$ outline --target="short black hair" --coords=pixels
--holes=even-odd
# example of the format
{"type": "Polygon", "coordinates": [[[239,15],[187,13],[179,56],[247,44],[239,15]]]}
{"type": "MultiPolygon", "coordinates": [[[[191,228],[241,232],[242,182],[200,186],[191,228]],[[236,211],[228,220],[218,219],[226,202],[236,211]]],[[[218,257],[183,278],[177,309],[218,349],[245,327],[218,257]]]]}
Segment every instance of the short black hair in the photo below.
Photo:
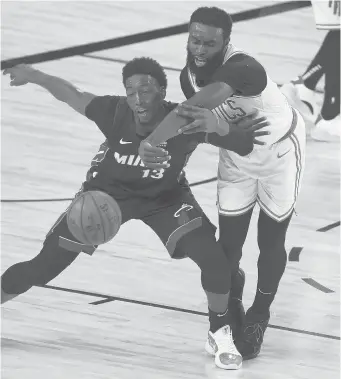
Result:
{"type": "Polygon", "coordinates": [[[134,75],[141,74],[149,75],[155,79],[159,84],[159,85],[165,89],[167,88],[167,77],[165,72],[162,66],[155,60],[151,58],[147,57],[141,57],[139,58],[135,58],[127,63],[122,70],[123,83],[125,87],[126,79],[134,75]]]}
{"type": "Polygon", "coordinates": [[[190,25],[195,22],[214,27],[223,29],[224,37],[227,38],[230,36],[232,29],[233,22],[231,17],[228,13],[221,9],[216,7],[200,7],[194,11],[191,16],[190,21],[190,25]]]}

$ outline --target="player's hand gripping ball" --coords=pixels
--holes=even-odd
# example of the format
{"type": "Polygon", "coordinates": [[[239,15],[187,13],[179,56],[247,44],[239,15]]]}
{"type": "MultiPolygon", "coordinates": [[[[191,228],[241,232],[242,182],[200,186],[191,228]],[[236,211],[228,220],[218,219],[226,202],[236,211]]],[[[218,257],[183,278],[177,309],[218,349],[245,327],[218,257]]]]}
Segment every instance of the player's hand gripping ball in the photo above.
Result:
{"type": "Polygon", "coordinates": [[[81,194],[74,199],[67,212],[67,222],[69,230],[76,239],[82,243],[88,245],[101,245],[111,240],[117,233],[120,227],[122,220],[122,216],[120,208],[116,201],[112,197],[105,193],[100,191],[89,191],[81,194]]]}

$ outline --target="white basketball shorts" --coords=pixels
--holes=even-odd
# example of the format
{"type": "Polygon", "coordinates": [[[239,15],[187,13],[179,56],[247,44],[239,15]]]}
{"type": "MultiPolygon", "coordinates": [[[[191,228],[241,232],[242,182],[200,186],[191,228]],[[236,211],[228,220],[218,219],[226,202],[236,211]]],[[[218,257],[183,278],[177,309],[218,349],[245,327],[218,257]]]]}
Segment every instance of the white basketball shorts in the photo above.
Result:
{"type": "Polygon", "coordinates": [[[296,127],[287,138],[266,148],[254,149],[250,155],[243,157],[233,152],[220,149],[220,156],[218,178],[218,203],[219,214],[229,216],[238,216],[253,208],[256,202],[265,213],[278,222],[282,221],[288,217],[294,209],[300,189],[305,159],[305,125],[301,116],[296,110],[297,118],[296,127]]]}

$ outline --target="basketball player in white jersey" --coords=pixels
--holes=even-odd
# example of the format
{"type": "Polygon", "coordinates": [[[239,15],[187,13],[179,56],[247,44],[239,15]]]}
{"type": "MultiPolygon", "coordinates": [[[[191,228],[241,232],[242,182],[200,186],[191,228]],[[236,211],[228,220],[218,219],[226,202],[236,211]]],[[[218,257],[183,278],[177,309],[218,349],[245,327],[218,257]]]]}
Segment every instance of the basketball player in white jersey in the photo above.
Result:
{"type": "Polygon", "coordinates": [[[295,106],[306,106],[306,110],[302,113],[308,120],[312,118],[313,124],[310,132],[312,139],[323,141],[339,141],[341,132],[340,117],[340,15],[341,11],[340,1],[312,1],[312,7],[315,19],[316,26],[317,30],[328,31],[318,51],[304,72],[298,78],[282,87],[285,93],[289,93],[290,99],[293,99],[295,106]],[[323,76],[325,76],[325,80],[323,104],[321,110],[317,105],[315,89],[318,83],[323,76]],[[295,91],[299,96],[295,99],[295,91]]]}
{"type": "MultiPolygon", "coordinates": [[[[235,334],[236,344],[245,359],[251,359],[259,354],[270,316],[270,306],[273,301],[287,262],[285,246],[286,233],[297,199],[303,171],[305,151],[305,126],[301,115],[289,105],[288,101],[275,84],[267,75],[261,64],[249,55],[232,44],[230,40],[232,20],[229,14],[217,7],[203,7],[196,10],[191,16],[189,28],[187,63],[180,76],[181,87],[188,101],[178,107],[175,112],[180,116],[196,118],[194,122],[186,127],[180,128],[180,132],[189,133],[207,131],[200,122],[200,112],[204,121],[212,112],[207,109],[200,109],[191,105],[204,104],[205,94],[212,85],[220,85],[224,90],[226,100],[213,110],[215,116],[228,122],[232,126],[238,120],[257,111],[260,116],[265,116],[270,124],[270,134],[261,138],[263,144],[255,145],[253,151],[245,157],[225,149],[220,149],[218,180],[218,198],[220,242],[232,265],[232,285],[230,294],[229,309],[230,316],[234,323],[239,320],[242,325],[240,334],[235,334]],[[261,207],[258,222],[258,244],[260,252],[258,263],[258,283],[254,303],[245,315],[241,301],[245,279],[243,271],[239,267],[243,247],[247,234],[252,213],[256,202],[261,207]]],[[[152,158],[145,156],[141,158],[146,165],[157,161],[161,168],[165,158],[156,155],[152,158]]],[[[214,346],[207,340],[206,349],[209,353],[214,354],[214,346]]]]}

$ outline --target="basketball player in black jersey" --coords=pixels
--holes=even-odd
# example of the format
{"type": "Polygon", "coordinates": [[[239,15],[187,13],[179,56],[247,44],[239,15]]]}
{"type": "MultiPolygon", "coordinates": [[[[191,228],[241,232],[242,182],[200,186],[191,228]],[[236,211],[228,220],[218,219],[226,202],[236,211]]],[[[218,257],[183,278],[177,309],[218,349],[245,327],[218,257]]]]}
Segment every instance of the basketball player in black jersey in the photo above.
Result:
{"type": "MultiPolygon", "coordinates": [[[[173,157],[163,169],[152,169],[145,167],[140,158],[138,152],[141,141],[153,131],[160,122],[177,104],[165,101],[167,82],[166,76],[161,66],[155,61],[149,58],[139,58],[131,61],[124,66],[122,73],[126,96],[98,96],[78,90],[70,83],[62,79],[48,75],[24,64],[4,71],[11,76],[11,85],[16,86],[33,83],[43,87],[59,100],[66,103],[78,112],[95,122],[106,138],[93,161],[81,191],[100,190],[112,196],[119,204],[122,214],[122,223],[135,219],[139,219],[152,228],[162,241],[172,258],[190,257],[201,269],[202,285],[208,300],[210,326],[209,340],[216,352],[215,359],[217,366],[226,369],[237,369],[241,367],[242,358],[234,345],[227,310],[230,286],[229,263],[222,249],[215,239],[215,228],[210,222],[192,195],[183,170],[191,154],[200,143],[206,142],[231,149],[231,135],[220,135],[215,133],[188,135],[180,134],[163,145],[161,150],[173,157]]],[[[35,285],[44,285],[56,277],[71,264],[82,251],[92,255],[97,246],[85,246],[75,239],[67,228],[66,211],[60,217],[48,233],[39,254],[32,260],[16,264],[6,270],[2,276],[1,285],[3,303],[25,292],[35,285]]],[[[247,154],[252,148],[254,137],[266,132],[253,132],[250,128],[233,137],[241,142],[240,146],[245,146],[242,153],[247,154]]],[[[259,128],[267,124],[262,120],[244,120],[242,124],[259,128]]],[[[201,119],[200,122],[216,122],[214,117],[209,121],[201,119]]]]}

